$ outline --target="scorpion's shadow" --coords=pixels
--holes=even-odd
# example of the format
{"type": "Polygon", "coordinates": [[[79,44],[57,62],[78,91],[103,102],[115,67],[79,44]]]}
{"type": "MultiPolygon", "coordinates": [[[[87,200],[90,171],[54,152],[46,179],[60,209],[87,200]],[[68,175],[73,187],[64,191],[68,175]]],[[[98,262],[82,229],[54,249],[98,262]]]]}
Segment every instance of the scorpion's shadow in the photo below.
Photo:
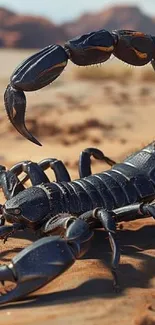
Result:
{"type": "MultiPolygon", "coordinates": [[[[141,269],[136,269],[132,264],[120,264],[120,274],[122,289],[121,294],[123,294],[124,290],[131,287],[147,288],[149,285],[149,281],[155,276],[155,258],[152,254],[145,253],[145,250],[151,250],[155,249],[155,224],[144,226],[137,230],[128,230],[120,231],[120,238],[122,250],[122,255],[142,260],[142,265],[141,269]]],[[[17,308],[35,307],[41,305],[49,305],[69,303],[75,301],[91,299],[95,297],[104,298],[108,296],[109,298],[116,299],[120,295],[112,293],[112,280],[95,278],[87,281],[76,288],[57,292],[30,296],[14,304],[9,305],[12,308],[17,308]]],[[[110,265],[111,250],[107,238],[107,234],[101,230],[97,230],[90,251],[82,259],[99,259],[103,263],[103,267],[110,265]]],[[[27,234],[27,239],[34,239],[27,234]]],[[[0,308],[8,308],[8,305],[1,307],[0,308]]]]}

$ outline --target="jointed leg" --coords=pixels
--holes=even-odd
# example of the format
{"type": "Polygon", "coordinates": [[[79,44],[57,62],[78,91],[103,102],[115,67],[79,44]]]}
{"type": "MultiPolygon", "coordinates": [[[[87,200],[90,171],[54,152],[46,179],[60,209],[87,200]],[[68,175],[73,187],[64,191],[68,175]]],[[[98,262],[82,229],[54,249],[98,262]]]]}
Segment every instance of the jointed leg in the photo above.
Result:
{"type": "Polygon", "coordinates": [[[43,160],[38,163],[31,162],[29,161],[24,161],[17,164],[10,169],[15,173],[18,174],[24,171],[27,175],[22,179],[22,183],[24,183],[29,179],[31,180],[32,184],[33,185],[37,185],[41,183],[46,183],[50,182],[50,181],[47,176],[44,172],[46,169],[50,167],[54,172],[56,179],[57,183],[59,181],[70,181],[70,177],[68,172],[65,166],[61,161],[54,158],[48,158],[43,160]]]}
{"type": "Polygon", "coordinates": [[[153,202],[146,203],[140,202],[142,203],[136,203],[113,210],[113,214],[117,222],[135,220],[143,218],[148,218],[148,216],[155,218],[155,200],[151,201],[153,202]]]}
{"type": "Polygon", "coordinates": [[[94,148],[88,148],[81,152],[79,160],[79,172],[80,178],[86,177],[90,175],[91,175],[91,156],[92,156],[96,159],[106,162],[108,165],[112,166],[117,163],[108,157],[106,156],[105,156],[103,152],[98,149],[94,148]]]}
{"type": "Polygon", "coordinates": [[[104,229],[107,231],[111,248],[112,250],[112,256],[111,271],[113,276],[114,282],[113,281],[114,290],[119,293],[120,287],[118,277],[118,269],[120,257],[120,245],[118,235],[116,231],[116,222],[112,215],[114,215],[113,211],[110,212],[105,210],[102,208],[97,208],[94,210],[92,210],[85,213],[79,217],[81,219],[87,221],[90,226],[94,228],[95,224],[99,221],[104,229]]]}
{"type": "Polygon", "coordinates": [[[17,194],[21,191],[23,191],[25,188],[18,178],[16,174],[14,174],[14,172],[10,170],[6,171],[6,169],[4,166],[0,166],[0,187],[2,188],[4,195],[6,199],[10,199],[11,198],[17,194]]]}
{"type": "Polygon", "coordinates": [[[110,243],[112,251],[112,262],[111,269],[114,280],[114,289],[115,291],[119,291],[120,287],[118,277],[118,269],[120,257],[120,245],[117,231],[116,230],[116,226],[117,222],[124,221],[134,220],[140,218],[147,218],[148,216],[152,216],[155,220],[155,201],[154,201],[150,203],[137,203],[126,206],[116,209],[112,211],[106,211],[105,209],[101,208],[97,208],[94,210],[89,211],[80,216],[79,218],[85,220],[93,229],[95,226],[95,222],[100,221],[103,227],[108,233],[110,243]]]}
{"type": "Polygon", "coordinates": [[[50,167],[54,172],[56,179],[57,182],[62,181],[68,182],[71,181],[70,175],[69,174],[65,166],[61,160],[57,160],[56,158],[48,158],[39,162],[39,166],[44,170],[45,170],[50,167]]]}
{"type": "Polygon", "coordinates": [[[102,225],[107,232],[109,237],[109,240],[112,251],[112,256],[111,271],[114,279],[113,286],[114,284],[114,289],[117,293],[118,292],[120,291],[120,287],[117,273],[120,259],[120,242],[118,237],[118,233],[116,231],[116,223],[113,217],[112,212],[109,212],[99,208],[94,211],[94,216],[98,219],[99,219],[102,225]]]}
{"type": "Polygon", "coordinates": [[[21,162],[20,162],[15,165],[10,169],[15,175],[19,175],[20,173],[25,172],[27,175],[27,177],[23,177],[25,178],[21,181],[24,183],[29,178],[33,186],[38,185],[42,183],[46,183],[50,182],[47,176],[43,171],[42,169],[38,164],[31,161],[23,161],[21,162]]]}

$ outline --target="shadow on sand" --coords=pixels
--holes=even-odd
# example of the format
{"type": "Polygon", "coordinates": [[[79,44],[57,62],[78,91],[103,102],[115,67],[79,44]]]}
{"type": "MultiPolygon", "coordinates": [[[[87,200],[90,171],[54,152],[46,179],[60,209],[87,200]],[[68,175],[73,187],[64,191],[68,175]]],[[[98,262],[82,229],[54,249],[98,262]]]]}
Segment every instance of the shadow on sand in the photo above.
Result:
{"type": "MultiPolygon", "coordinates": [[[[96,278],[89,280],[75,288],[51,293],[47,293],[39,295],[34,294],[13,304],[4,305],[0,308],[4,309],[9,307],[14,308],[20,308],[35,307],[44,305],[48,306],[49,305],[67,304],[74,301],[79,301],[92,299],[95,297],[116,299],[123,294],[125,289],[133,287],[142,288],[147,288],[149,285],[149,281],[155,276],[155,257],[152,250],[155,249],[155,224],[144,226],[137,230],[126,230],[120,231],[120,238],[122,251],[122,255],[126,255],[126,257],[130,257],[141,260],[142,265],[141,269],[137,269],[132,265],[128,263],[126,264],[120,264],[119,272],[121,280],[122,290],[120,294],[116,294],[112,292],[112,280],[96,278]],[[149,252],[145,250],[149,250],[149,252]]],[[[83,257],[83,260],[90,259],[97,259],[103,263],[103,267],[110,266],[110,262],[111,252],[107,235],[103,230],[96,230],[91,250],[83,257]]],[[[9,251],[8,249],[0,254],[0,259],[6,258],[9,251]]],[[[26,233],[26,239],[34,239],[33,237],[26,233]]],[[[16,253],[19,249],[15,249],[11,252],[16,253]]]]}

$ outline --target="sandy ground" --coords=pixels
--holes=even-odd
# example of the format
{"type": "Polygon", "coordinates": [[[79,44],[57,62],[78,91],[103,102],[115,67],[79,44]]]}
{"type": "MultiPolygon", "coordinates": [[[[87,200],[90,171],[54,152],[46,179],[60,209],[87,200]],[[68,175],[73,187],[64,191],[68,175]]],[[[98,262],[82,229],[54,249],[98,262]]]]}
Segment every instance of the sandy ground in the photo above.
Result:
{"type": "MultiPolygon", "coordinates": [[[[73,179],[78,177],[78,161],[79,153],[86,147],[97,147],[114,160],[120,161],[128,154],[154,140],[155,100],[154,82],[138,81],[134,78],[129,81],[126,75],[123,80],[80,80],[72,77],[72,66],[52,85],[42,90],[27,95],[27,126],[44,146],[38,147],[22,138],[12,127],[7,120],[3,105],[3,93],[9,77],[14,67],[27,54],[23,52],[7,53],[3,50],[0,54],[1,60],[0,99],[1,107],[0,124],[1,148],[0,155],[1,163],[8,167],[19,161],[30,159],[37,162],[45,157],[56,157],[64,161],[73,179]],[[5,70],[3,65],[7,54],[8,66],[5,70]]],[[[0,324],[32,324],[36,321],[38,325],[45,324],[87,324],[91,325],[96,324],[151,325],[155,324],[155,224],[152,218],[124,223],[120,232],[122,251],[120,270],[120,275],[122,290],[121,294],[114,294],[112,290],[112,277],[109,269],[110,259],[110,248],[105,231],[95,231],[95,236],[90,250],[85,257],[77,261],[72,268],[48,285],[22,301],[0,307],[0,324]]],[[[5,245],[1,244],[0,260],[2,264],[9,263],[10,259],[22,248],[29,244],[29,235],[22,240],[23,233],[16,237],[10,238],[5,245]]],[[[98,172],[108,167],[96,161],[93,164],[93,172],[98,172]]],[[[54,177],[51,171],[49,173],[52,181],[54,177]]],[[[1,201],[5,202],[2,194],[1,201]]],[[[126,65],[123,69],[129,69],[126,65]]]]}

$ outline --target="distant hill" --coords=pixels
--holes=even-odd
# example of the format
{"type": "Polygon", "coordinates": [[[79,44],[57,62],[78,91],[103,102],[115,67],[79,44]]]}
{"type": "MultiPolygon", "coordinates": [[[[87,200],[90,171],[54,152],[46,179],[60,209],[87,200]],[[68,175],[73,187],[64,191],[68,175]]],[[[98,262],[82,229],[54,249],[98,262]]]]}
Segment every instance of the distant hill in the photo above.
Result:
{"type": "Polygon", "coordinates": [[[53,43],[62,43],[71,38],[91,31],[104,28],[110,31],[114,29],[132,29],[155,35],[155,17],[151,17],[145,14],[137,7],[124,5],[125,6],[113,6],[108,9],[93,13],[82,14],[78,19],[59,25],[57,25],[53,22],[41,17],[20,15],[6,9],[0,7],[0,47],[27,48],[41,48],[53,43]]]}
{"type": "Polygon", "coordinates": [[[40,48],[52,43],[60,43],[67,39],[68,37],[63,27],[58,26],[51,21],[41,17],[28,16],[18,15],[13,12],[7,10],[0,7],[0,46],[3,47],[31,48],[40,48]]]}
{"type": "Polygon", "coordinates": [[[110,31],[114,29],[131,29],[141,31],[146,33],[151,34],[151,33],[155,35],[155,18],[149,16],[145,14],[136,6],[131,6],[124,5],[120,6],[115,6],[108,8],[110,9],[100,11],[92,14],[88,13],[81,16],[77,19],[68,23],[63,24],[63,27],[69,36],[72,37],[95,30],[100,29],[106,29],[110,31]]]}

